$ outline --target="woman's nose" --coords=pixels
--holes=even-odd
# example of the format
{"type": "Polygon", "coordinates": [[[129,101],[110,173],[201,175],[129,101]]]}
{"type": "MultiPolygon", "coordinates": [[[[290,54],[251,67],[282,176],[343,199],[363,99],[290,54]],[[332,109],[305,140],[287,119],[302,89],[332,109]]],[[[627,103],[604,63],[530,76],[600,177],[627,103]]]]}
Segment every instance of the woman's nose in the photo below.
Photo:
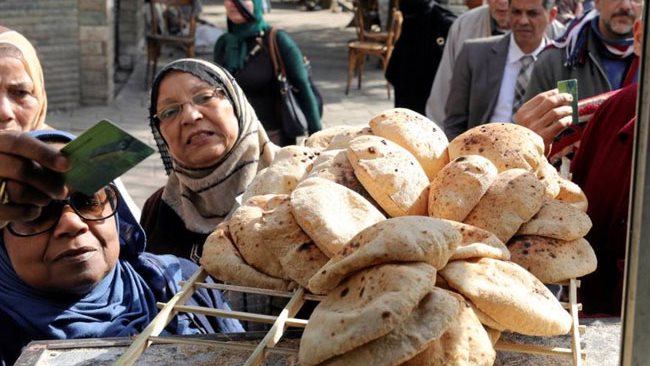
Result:
{"type": "Polygon", "coordinates": [[[0,95],[0,123],[7,123],[12,121],[15,119],[14,104],[6,95],[0,95]]]}
{"type": "Polygon", "coordinates": [[[202,118],[203,118],[203,115],[199,109],[192,103],[188,103],[184,105],[182,113],[183,113],[182,118],[183,124],[188,124],[193,123],[197,121],[202,118]]]}
{"type": "Polygon", "coordinates": [[[63,208],[63,209],[60,217],[53,234],[56,237],[67,236],[73,237],[81,234],[89,230],[88,224],[68,206],[63,208]]]}

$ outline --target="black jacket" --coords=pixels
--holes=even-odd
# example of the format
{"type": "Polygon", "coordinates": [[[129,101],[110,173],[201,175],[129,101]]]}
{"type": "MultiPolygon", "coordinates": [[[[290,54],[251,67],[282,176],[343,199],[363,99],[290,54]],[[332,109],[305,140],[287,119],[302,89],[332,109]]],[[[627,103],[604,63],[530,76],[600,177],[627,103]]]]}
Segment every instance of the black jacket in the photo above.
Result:
{"type": "Polygon", "coordinates": [[[425,107],[444,48],[448,31],[456,16],[452,12],[430,0],[405,0],[400,2],[400,9],[404,16],[401,35],[396,44],[387,68],[385,76],[395,89],[395,107],[408,108],[425,115],[425,107]]]}

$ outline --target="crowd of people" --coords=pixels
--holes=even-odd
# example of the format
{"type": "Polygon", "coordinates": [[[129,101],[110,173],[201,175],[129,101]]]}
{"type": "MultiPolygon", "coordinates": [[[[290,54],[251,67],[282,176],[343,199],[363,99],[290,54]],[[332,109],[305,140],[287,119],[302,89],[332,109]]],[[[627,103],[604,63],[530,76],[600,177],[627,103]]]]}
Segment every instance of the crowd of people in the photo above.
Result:
{"type": "MultiPolygon", "coordinates": [[[[269,165],[280,145],[296,143],[294,138],[283,134],[279,114],[275,72],[268,48],[271,27],[264,21],[262,0],[224,0],[229,30],[215,45],[214,60],[179,59],[160,69],[150,89],[149,123],[169,179],[146,201],[139,224],[125,201],[129,193],[113,182],[89,196],[67,188],[62,177],[70,164],[58,149],[76,137],[46,125],[47,100],[42,69],[34,46],[18,32],[0,26],[0,287],[0,364],[11,364],[30,340],[123,336],[139,333],[157,313],[156,302],[169,300],[179,289],[179,283],[195,272],[205,239],[236,206],[236,197],[241,195],[259,171],[269,165]]],[[[450,140],[475,125],[493,122],[520,123],[541,135],[549,148],[554,137],[572,121],[571,94],[557,92],[556,81],[577,78],[581,99],[622,89],[605,101],[587,124],[572,164],[573,178],[587,194],[593,227],[588,237],[598,257],[598,270],[582,280],[583,314],[620,316],[639,59],[642,33],[642,0],[594,0],[593,9],[580,14],[581,3],[571,3],[559,21],[556,0],[492,0],[457,17],[433,0],[400,1],[405,17],[403,34],[396,46],[387,77],[395,86],[395,105],[424,113],[443,127],[450,140]],[[427,42],[422,59],[405,73],[417,43],[427,42]],[[408,78],[416,70],[423,70],[420,78],[408,78]]],[[[276,32],[279,50],[312,134],[321,129],[319,108],[300,49],[286,32],[276,32]]],[[[244,331],[239,321],[179,313],[164,331],[170,335],[244,331]]],[[[201,289],[189,301],[193,304],[229,309],[229,303],[220,291],[201,289]]]]}

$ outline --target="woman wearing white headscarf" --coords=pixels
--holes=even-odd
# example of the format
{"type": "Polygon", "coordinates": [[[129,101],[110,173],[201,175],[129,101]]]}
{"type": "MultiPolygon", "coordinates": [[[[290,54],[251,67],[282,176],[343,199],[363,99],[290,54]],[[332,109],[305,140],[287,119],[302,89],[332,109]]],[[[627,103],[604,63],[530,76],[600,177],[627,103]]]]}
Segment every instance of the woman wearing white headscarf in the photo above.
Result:
{"type": "Polygon", "coordinates": [[[198,262],[204,241],[214,229],[236,206],[235,198],[244,192],[259,170],[269,165],[277,148],[269,140],[254,111],[232,76],[222,68],[206,61],[191,59],[182,59],[169,64],[160,71],[152,84],[150,109],[150,124],[169,177],[167,184],[148,199],[143,209],[142,223],[148,236],[148,251],[155,253],[175,254],[198,262]]]}

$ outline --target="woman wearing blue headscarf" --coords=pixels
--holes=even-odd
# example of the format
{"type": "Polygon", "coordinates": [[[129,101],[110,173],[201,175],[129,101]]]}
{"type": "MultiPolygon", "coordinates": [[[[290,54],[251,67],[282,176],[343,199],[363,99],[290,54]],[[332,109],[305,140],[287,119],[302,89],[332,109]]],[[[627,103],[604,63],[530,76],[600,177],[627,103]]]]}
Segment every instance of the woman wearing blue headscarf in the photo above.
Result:
{"type": "MultiPolygon", "coordinates": [[[[87,338],[130,336],[141,332],[157,314],[156,302],[169,300],[180,288],[179,282],[189,277],[198,267],[193,263],[170,255],[160,256],[144,253],[145,234],[120,196],[119,189],[110,184],[89,197],[72,191],[65,200],[53,201],[42,209],[39,217],[29,222],[11,221],[0,233],[0,361],[0,365],[13,364],[26,344],[33,340],[87,338]]],[[[197,334],[215,332],[240,332],[244,330],[237,320],[213,318],[192,314],[178,314],[167,326],[163,334],[197,334]]],[[[221,293],[215,291],[198,291],[187,304],[229,309],[221,293]]],[[[74,137],[61,131],[40,131],[30,133],[43,141],[62,144],[69,141],[74,137]]]]}
{"type": "MultiPolygon", "coordinates": [[[[272,142],[281,146],[295,144],[295,139],[284,135],[281,129],[280,108],[280,93],[269,51],[269,34],[271,27],[264,21],[262,0],[225,0],[224,5],[226,9],[228,32],[220,37],[215,47],[214,57],[216,62],[229,71],[236,79],[266,130],[272,142]]],[[[308,122],[308,132],[311,134],[321,129],[319,106],[317,98],[311,88],[308,73],[303,61],[303,56],[297,45],[285,31],[277,31],[278,48],[287,73],[287,81],[298,90],[295,94],[308,122]]]]}

